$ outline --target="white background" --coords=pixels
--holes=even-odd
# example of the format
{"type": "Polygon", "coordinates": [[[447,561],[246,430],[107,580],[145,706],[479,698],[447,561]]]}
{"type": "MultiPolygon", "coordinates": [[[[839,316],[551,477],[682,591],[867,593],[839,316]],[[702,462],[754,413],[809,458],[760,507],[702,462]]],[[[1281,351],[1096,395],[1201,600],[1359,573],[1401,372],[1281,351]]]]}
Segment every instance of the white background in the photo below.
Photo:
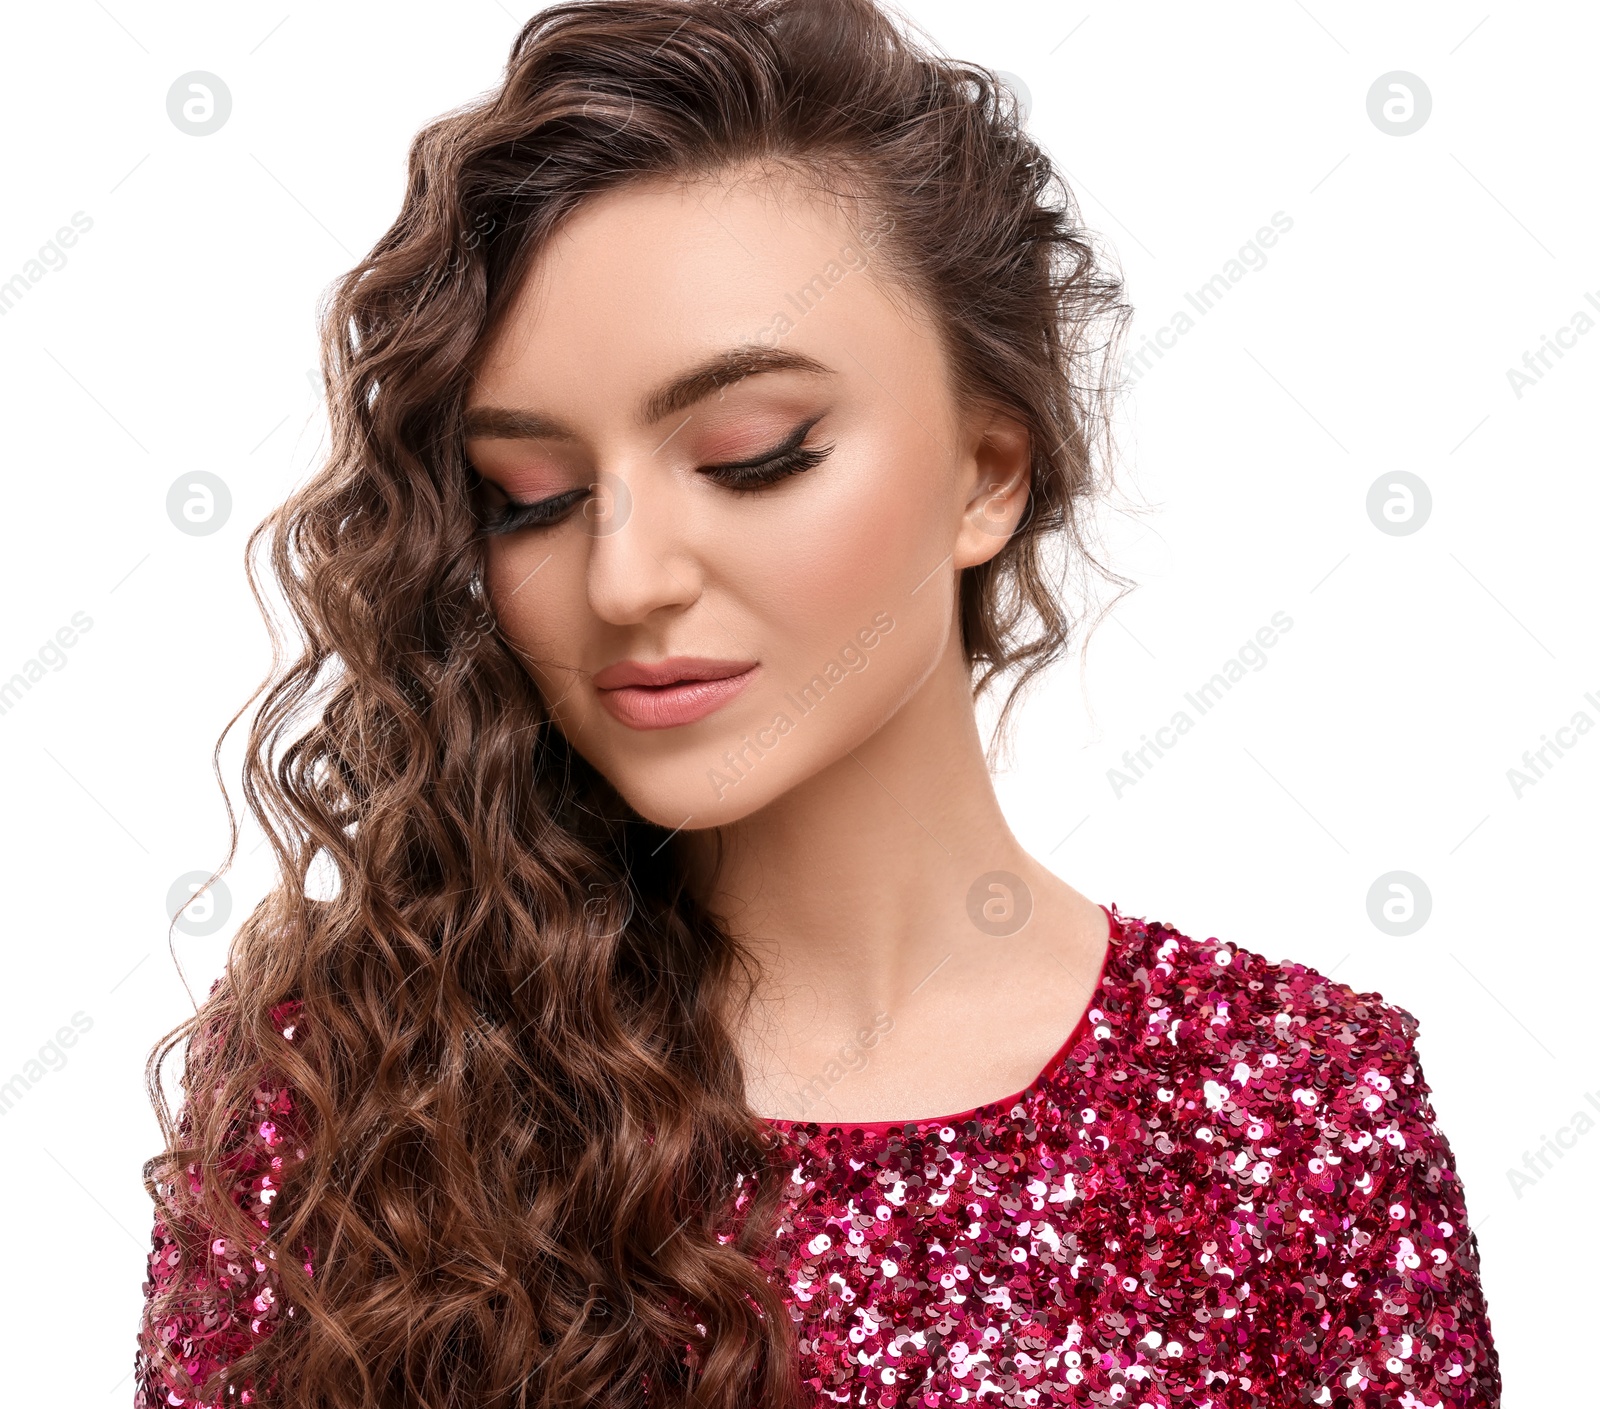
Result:
{"type": "MultiPolygon", "coordinates": [[[[1421,1019],[1420,1051],[1468,1196],[1510,1406],[1572,1401],[1590,1382],[1600,1129],[1519,1194],[1506,1173],[1597,1095],[1594,813],[1600,730],[1516,797],[1506,771],[1600,692],[1594,589],[1596,328],[1519,397],[1506,373],[1600,293],[1595,165],[1597,18],[1583,8],[1299,3],[1121,6],[920,0],[909,9],[950,52],[1017,75],[1032,98],[1031,122],[1126,272],[1136,348],[1281,210],[1294,227],[1124,398],[1120,479],[1143,511],[1106,519],[1115,565],[1141,584],[1028,704],[1001,793],[1024,844],[1092,898],[1374,988],[1421,1019]],[[1119,798],[1106,772],[1279,610],[1295,623],[1255,671],[1119,798]],[[1394,869],[1423,878],[1433,913],[1416,934],[1392,938],[1368,919],[1367,890],[1394,869]],[[1420,131],[1393,137],[1368,119],[1367,90],[1392,69],[1420,76],[1434,105],[1420,131]],[[1434,504],[1419,532],[1392,537],[1367,518],[1368,486],[1399,470],[1421,477],[1434,504]]],[[[151,1211],[138,1172],[157,1139],[140,1081],[144,1054],[190,1002],[167,949],[165,899],[175,879],[218,864],[227,840],[210,747],[268,665],[266,638],[242,574],[246,533],[314,465],[321,441],[313,315],[320,291],[376,239],[398,212],[408,140],[430,118],[492,86],[523,12],[486,0],[431,5],[324,3],[312,9],[71,1],[8,14],[8,197],[0,224],[0,277],[27,285],[0,319],[7,460],[0,680],[21,669],[79,611],[94,624],[0,720],[12,961],[0,1080],[23,1067],[78,1012],[91,1029],[0,1118],[8,1403],[126,1404],[151,1211]],[[200,469],[222,476],[234,498],[229,522],[207,538],[180,535],[164,510],[169,485],[200,469]],[[200,139],[168,120],[167,90],[191,69],[220,75],[234,100],[228,123],[200,139]],[[39,249],[78,211],[94,222],[58,268],[29,281],[39,249]]],[[[247,827],[225,928],[176,943],[196,995],[220,972],[228,934],[272,879],[247,827]]]]}

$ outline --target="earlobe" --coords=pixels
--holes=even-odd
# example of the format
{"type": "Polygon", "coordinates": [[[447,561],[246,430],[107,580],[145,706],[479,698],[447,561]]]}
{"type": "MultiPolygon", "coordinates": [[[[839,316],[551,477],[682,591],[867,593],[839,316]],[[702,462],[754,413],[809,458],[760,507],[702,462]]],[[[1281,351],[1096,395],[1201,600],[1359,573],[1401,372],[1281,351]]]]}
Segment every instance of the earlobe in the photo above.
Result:
{"type": "Polygon", "coordinates": [[[1027,427],[1013,417],[996,411],[980,434],[972,450],[963,519],[953,556],[957,567],[970,567],[989,560],[1003,547],[1022,522],[1028,505],[1031,476],[1031,440],[1027,427]]]}

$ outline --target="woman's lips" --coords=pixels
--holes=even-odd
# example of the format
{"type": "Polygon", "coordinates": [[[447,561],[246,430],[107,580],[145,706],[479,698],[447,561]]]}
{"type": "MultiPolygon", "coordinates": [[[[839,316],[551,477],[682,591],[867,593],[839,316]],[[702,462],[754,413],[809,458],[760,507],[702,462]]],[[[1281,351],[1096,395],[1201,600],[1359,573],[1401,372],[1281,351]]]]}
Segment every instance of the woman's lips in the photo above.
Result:
{"type": "Polygon", "coordinates": [[[692,723],[713,713],[746,688],[758,669],[757,663],[716,661],[699,658],[676,658],[652,664],[624,661],[596,673],[594,680],[602,706],[619,722],[638,730],[665,729],[692,723]]]}

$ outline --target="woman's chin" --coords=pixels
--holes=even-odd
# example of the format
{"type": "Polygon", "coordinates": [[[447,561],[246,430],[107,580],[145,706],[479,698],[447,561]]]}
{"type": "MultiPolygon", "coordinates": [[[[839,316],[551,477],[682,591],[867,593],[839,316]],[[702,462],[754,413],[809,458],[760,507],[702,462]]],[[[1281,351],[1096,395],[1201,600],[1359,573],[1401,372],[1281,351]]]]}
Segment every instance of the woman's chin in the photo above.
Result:
{"type": "Polygon", "coordinates": [[[738,775],[725,766],[717,770],[702,767],[692,774],[677,772],[661,777],[613,778],[613,783],[631,808],[644,819],[671,831],[698,831],[737,823],[774,799],[788,783],[774,776],[759,778],[753,769],[738,775]]]}

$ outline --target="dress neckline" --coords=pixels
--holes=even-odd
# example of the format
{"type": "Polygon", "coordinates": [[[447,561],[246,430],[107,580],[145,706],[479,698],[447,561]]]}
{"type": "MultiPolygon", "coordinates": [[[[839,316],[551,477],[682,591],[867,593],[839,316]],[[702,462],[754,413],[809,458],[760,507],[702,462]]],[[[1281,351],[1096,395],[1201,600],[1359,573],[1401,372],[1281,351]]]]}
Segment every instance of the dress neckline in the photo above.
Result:
{"type": "Polygon", "coordinates": [[[1082,1013],[1068,1036],[1033,1080],[1016,1093],[954,1114],[905,1119],[859,1122],[761,1117],[765,1124],[784,1131],[794,1131],[807,1126],[816,1126],[822,1131],[861,1132],[866,1136],[879,1136],[898,1129],[953,1126],[982,1117],[989,1112],[1004,1113],[1051,1077],[1083,1039],[1091,1025],[1090,1014],[1099,1007],[1113,954],[1121,937],[1124,921],[1116,912],[1116,907],[1099,904],[1108,919],[1108,936],[1099,976],[1082,1013]]]}

